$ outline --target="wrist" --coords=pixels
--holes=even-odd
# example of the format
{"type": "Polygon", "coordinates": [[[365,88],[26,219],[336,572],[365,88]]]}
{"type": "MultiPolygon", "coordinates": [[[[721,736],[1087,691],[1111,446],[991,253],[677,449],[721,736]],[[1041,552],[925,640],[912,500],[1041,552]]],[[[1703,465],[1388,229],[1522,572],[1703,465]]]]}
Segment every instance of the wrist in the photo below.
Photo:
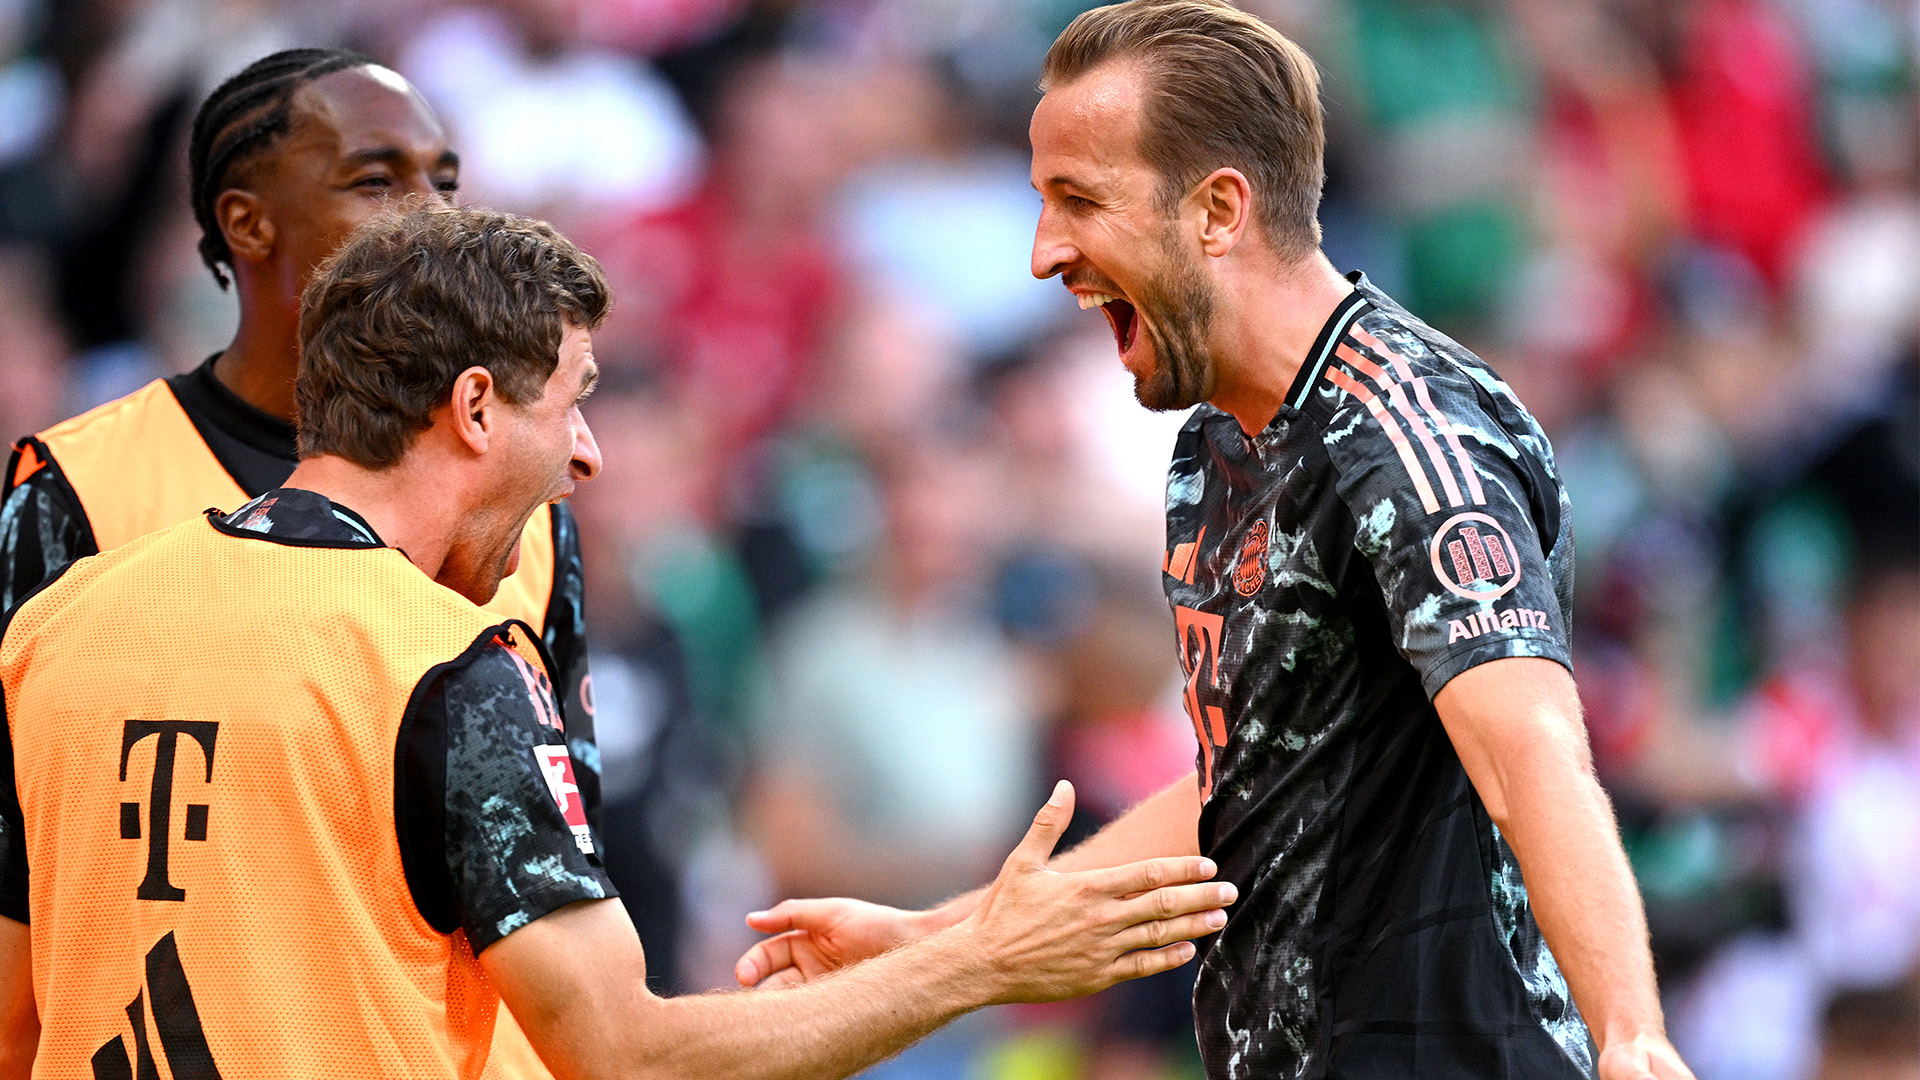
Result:
{"type": "Polygon", "coordinates": [[[1610,1046],[1643,1043],[1666,1043],[1667,1037],[1663,1023],[1657,1018],[1651,1021],[1642,1020],[1623,1020],[1593,1026],[1592,1031],[1598,1049],[1603,1052],[1610,1046]]]}
{"type": "Polygon", "coordinates": [[[963,919],[929,932],[910,947],[912,951],[922,954],[914,960],[914,970],[930,981],[935,993],[946,998],[944,1004],[956,1015],[1006,1000],[1010,993],[1010,978],[991,950],[981,947],[976,939],[974,924],[963,919]]]}
{"type": "Polygon", "coordinates": [[[911,940],[934,934],[958,924],[978,906],[978,892],[962,895],[928,910],[908,912],[908,929],[911,940]]]}

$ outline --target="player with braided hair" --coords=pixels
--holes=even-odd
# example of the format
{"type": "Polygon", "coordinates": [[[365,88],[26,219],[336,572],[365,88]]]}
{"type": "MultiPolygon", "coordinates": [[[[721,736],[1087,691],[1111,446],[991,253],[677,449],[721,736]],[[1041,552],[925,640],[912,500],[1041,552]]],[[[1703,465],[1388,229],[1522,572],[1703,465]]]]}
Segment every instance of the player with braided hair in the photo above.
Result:
{"type": "Polygon", "coordinates": [[[194,120],[189,148],[190,202],[202,234],[198,247],[202,257],[224,290],[230,282],[221,264],[231,265],[233,257],[216,217],[216,201],[230,178],[243,178],[249,165],[291,130],[293,95],[300,87],[337,71],[379,65],[371,58],[349,51],[327,48],[302,48],[282,51],[261,59],[222,84],[202,105],[194,120]]]}
{"type": "MultiPolygon", "coordinates": [[[[401,75],[356,52],[305,47],[265,56],[218,86],[197,111],[189,142],[190,199],[202,233],[198,251],[223,288],[233,287],[240,303],[239,325],[232,343],[193,371],[164,379],[17,443],[0,486],[0,610],[9,609],[74,560],[111,549],[215,507],[230,510],[283,484],[297,464],[294,424],[300,296],[318,265],[358,226],[406,197],[446,202],[458,188],[459,162],[434,111],[401,75]]],[[[569,508],[557,502],[537,510],[523,532],[517,568],[487,608],[538,629],[554,661],[551,674],[565,706],[566,734],[586,812],[598,822],[598,755],[586,706],[587,677],[578,536],[569,508]]],[[[503,1017],[493,1062],[494,1072],[518,1078],[546,1075],[516,1026],[503,1017]]],[[[8,1001],[12,987],[0,987],[0,1009],[34,1006],[31,994],[8,1001]]]]}

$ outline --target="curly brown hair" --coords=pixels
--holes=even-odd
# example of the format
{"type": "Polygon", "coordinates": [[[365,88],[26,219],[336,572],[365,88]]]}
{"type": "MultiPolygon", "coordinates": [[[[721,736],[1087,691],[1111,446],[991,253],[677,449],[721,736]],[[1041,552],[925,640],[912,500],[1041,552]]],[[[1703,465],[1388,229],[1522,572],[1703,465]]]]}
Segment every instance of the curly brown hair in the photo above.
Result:
{"type": "Polygon", "coordinates": [[[330,453],[375,470],[398,463],[418,432],[431,427],[433,410],[446,403],[457,376],[471,367],[486,368],[506,402],[522,406],[540,398],[553,371],[566,325],[593,330],[603,321],[612,298],[599,264],[545,222],[483,209],[421,206],[364,223],[316,273],[301,297],[301,358],[296,383],[298,445],[301,458],[330,453]]]}

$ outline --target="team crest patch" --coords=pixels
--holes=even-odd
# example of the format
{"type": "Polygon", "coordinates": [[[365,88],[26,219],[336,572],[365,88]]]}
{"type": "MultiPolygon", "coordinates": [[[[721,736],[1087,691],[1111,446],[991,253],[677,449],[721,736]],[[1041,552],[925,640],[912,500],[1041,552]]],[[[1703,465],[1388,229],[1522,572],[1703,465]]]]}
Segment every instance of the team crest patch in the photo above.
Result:
{"type": "Polygon", "coordinates": [[[1452,593],[1471,600],[1486,601],[1505,595],[1518,584],[1522,568],[1513,541],[1496,519],[1484,513],[1468,512],[1451,517],[1436,533],[1430,547],[1432,568],[1441,583],[1452,593]]]}
{"type": "Polygon", "coordinates": [[[1251,597],[1259,591],[1264,582],[1267,573],[1266,562],[1270,528],[1268,522],[1263,519],[1255,521],[1241,547],[1238,561],[1232,575],[1233,584],[1241,595],[1251,597]]]}

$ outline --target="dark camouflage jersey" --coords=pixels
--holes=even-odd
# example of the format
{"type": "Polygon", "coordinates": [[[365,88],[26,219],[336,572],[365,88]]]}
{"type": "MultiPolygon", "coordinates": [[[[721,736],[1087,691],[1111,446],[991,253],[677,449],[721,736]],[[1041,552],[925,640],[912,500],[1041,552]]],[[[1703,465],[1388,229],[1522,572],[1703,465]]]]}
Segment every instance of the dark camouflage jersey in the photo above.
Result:
{"type": "MultiPolygon", "coordinates": [[[[565,718],[546,675],[500,637],[530,631],[516,621],[488,630],[458,657],[432,668],[412,695],[397,734],[394,825],[409,890],[423,918],[442,934],[464,929],[475,952],[569,903],[617,896],[605,872],[566,740],[565,718]]],[[[217,520],[226,532],[300,546],[354,548],[385,546],[364,519],[314,492],[278,487],[217,520]]],[[[0,914],[25,922],[28,869],[21,843],[5,843],[5,872],[0,874],[0,914]]],[[[1,776],[0,806],[17,806],[11,769],[1,776]]]]}
{"type": "Polygon", "coordinates": [[[1166,588],[1176,618],[1188,711],[1200,736],[1201,846],[1241,892],[1228,924],[1203,956],[1194,997],[1198,1038],[1210,1078],[1572,1079],[1592,1076],[1593,1045],[1531,914],[1518,865],[1472,789],[1430,700],[1450,678],[1484,661],[1529,655],[1567,663],[1573,545],[1568,506],[1545,435],[1507,387],[1480,359],[1419,321],[1356,274],[1357,289],[1335,310],[1272,424],[1250,440],[1232,416],[1203,404],[1182,429],[1169,474],[1166,588]]]}

